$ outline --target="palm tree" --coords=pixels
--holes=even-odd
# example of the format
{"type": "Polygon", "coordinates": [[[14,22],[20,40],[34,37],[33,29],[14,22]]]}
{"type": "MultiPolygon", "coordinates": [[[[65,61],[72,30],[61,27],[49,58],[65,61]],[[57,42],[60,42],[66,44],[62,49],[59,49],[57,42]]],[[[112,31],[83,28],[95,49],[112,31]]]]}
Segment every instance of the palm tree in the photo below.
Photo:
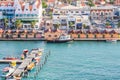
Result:
{"type": "Polygon", "coordinates": [[[72,30],[73,28],[74,23],[73,22],[69,22],[69,26],[72,30]]]}
{"type": "Polygon", "coordinates": [[[118,28],[120,28],[120,20],[117,25],[118,25],[118,28]]]}
{"type": "Polygon", "coordinates": [[[87,26],[85,25],[87,24],[84,24],[82,26],[84,30],[87,26]]]}
{"type": "Polygon", "coordinates": [[[61,26],[60,25],[59,23],[55,24],[54,23],[54,28],[57,29],[61,26]]]}
{"type": "Polygon", "coordinates": [[[9,19],[5,18],[3,20],[4,22],[4,24],[5,30],[8,26],[8,20],[9,19]]]}
{"type": "Polygon", "coordinates": [[[114,2],[114,0],[110,0],[110,4],[113,4],[114,2]]]}
{"type": "Polygon", "coordinates": [[[46,1],[42,1],[42,6],[43,8],[47,8],[47,4],[46,1]]]}
{"type": "Polygon", "coordinates": [[[88,0],[88,3],[87,3],[90,7],[95,6],[92,0],[88,0]]]}
{"type": "Polygon", "coordinates": [[[36,21],[31,21],[31,26],[33,29],[36,23],[36,21]]]}
{"type": "Polygon", "coordinates": [[[16,20],[15,23],[15,27],[16,25],[17,29],[21,28],[22,24],[22,21],[20,20],[16,20]]]}
{"type": "Polygon", "coordinates": [[[107,26],[110,26],[110,23],[108,22],[107,21],[105,25],[107,26]]]}

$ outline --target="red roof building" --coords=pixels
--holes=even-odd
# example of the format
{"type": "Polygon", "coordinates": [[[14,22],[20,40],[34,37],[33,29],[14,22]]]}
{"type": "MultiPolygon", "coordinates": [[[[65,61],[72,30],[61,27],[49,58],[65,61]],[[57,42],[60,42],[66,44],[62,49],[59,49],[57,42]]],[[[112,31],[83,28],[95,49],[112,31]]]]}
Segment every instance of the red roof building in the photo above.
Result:
{"type": "Polygon", "coordinates": [[[115,5],[120,6],[120,0],[115,0],[114,3],[115,5]]]}

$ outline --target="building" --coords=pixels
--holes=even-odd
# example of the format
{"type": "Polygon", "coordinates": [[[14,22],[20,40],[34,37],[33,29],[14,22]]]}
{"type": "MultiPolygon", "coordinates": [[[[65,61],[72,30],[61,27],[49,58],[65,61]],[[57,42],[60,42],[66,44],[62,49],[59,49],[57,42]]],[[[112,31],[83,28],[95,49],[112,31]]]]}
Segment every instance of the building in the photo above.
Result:
{"type": "Polygon", "coordinates": [[[62,29],[66,30],[67,29],[78,29],[83,26],[81,25],[84,23],[87,25],[88,25],[89,21],[87,17],[89,17],[89,11],[75,6],[64,4],[63,4],[59,6],[53,10],[53,25],[55,28],[56,24],[59,24],[59,28],[62,29]],[[86,24],[87,23],[83,21],[87,21],[88,23],[86,24]]]}
{"type": "Polygon", "coordinates": [[[93,20],[97,20],[104,21],[108,19],[112,20],[114,16],[114,7],[112,6],[102,6],[98,7],[92,7],[90,13],[91,19],[93,20]]]}
{"type": "Polygon", "coordinates": [[[120,0],[114,0],[114,5],[120,6],[120,0]]]}
{"type": "Polygon", "coordinates": [[[55,5],[56,0],[48,0],[47,3],[48,7],[54,7],[55,5]]]}
{"type": "Polygon", "coordinates": [[[34,28],[35,29],[39,29],[40,24],[42,19],[42,5],[41,0],[35,0],[31,2],[27,2],[16,0],[15,1],[14,5],[15,9],[15,19],[17,20],[21,20],[22,22],[22,28],[25,29],[30,29],[34,28]],[[31,24],[34,20],[36,22],[34,26],[31,24]]]}
{"type": "Polygon", "coordinates": [[[39,29],[42,18],[42,4],[41,0],[1,0],[0,3],[0,28],[6,29],[18,27],[16,26],[15,25],[16,20],[21,20],[22,24],[22,28],[25,29],[34,29],[32,28],[37,29],[39,29]],[[34,26],[32,23],[34,20],[34,26]]]}
{"type": "Polygon", "coordinates": [[[10,28],[13,27],[13,22],[12,22],[12,19],[14,18],[15,8],[13,7],[14,1],[13,0],[2,0],[2,1],[0,1],[0,28],[5,28],[6,25],[6,28],[10,28]],[[5,23],[4,19],[7,19],[5,23]],[[5,25],[5,24],[7,24],[5,25]]]}

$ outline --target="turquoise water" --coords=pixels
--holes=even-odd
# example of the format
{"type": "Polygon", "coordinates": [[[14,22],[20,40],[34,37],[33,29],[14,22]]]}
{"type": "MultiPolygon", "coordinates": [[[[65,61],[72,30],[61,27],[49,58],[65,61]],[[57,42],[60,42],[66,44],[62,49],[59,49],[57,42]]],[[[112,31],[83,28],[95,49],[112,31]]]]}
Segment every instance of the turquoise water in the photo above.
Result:
{"type": "MultiPolygon", "coordinates": [[[[69,43],[47,43],[40,41],[27,41],[29,42],[21,41],[15,41],[17,42],[9,41],[1,41],[0,44],[0,58],[1,58],[7,55],[15,55],[17,56],[21,54],[22,50],[26,48],[29,49],[43,47],[43,48],[51,50],[51,54],[49,57],[47,62],[41,70],[39,74],[39,77],[37,77],[37,80],[120,80],[120,51],[119,53],[120,47],[120,42],[114,43],[99,42],[87,41],[81,41],[69,43]]],[[[2,69],[2,64],[0,64],[0,69],[2,69]]]]}

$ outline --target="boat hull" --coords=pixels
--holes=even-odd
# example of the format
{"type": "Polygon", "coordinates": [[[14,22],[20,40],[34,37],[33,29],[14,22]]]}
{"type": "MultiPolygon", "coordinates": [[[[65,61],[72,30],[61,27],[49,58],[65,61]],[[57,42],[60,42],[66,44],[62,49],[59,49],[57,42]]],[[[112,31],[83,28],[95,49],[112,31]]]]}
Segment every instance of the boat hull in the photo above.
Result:
{"type": "Polygon", "coordinates": [[[71,39],[67,40],[45,40],[49,43],[63,43],[68,42],[73,40],[71,39]]]}

